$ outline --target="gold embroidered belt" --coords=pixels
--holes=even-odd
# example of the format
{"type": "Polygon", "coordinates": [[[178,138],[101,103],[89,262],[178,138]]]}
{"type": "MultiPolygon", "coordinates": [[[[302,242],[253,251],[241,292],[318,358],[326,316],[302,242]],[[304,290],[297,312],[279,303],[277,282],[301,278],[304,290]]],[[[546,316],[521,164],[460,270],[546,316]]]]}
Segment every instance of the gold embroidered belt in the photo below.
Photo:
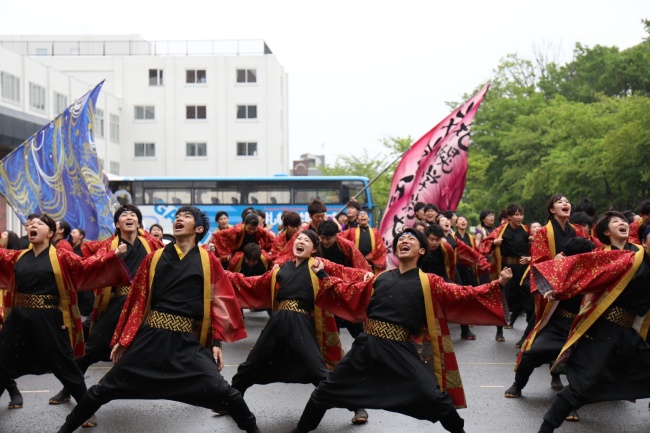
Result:
{"type": "Polygon", "coordinates": [[[28,294],[16,293],[14,299],[14,305],[17,307],[29,308],[38,309],[53,309],[59,307],[59,297],[55,295],[40,295],[28,294]]]}
{"type": "Polygon", "coordinates": [[[111,297],[115,297],[126,296],[128,295],[130,289],[130,285],[122,285],[124,286],[114,287],[113,288],[111,292],[111,297]]]}
{"type": "Polygon", "coordinates": [[[603,317],[607,320],[621,327],[627,328],[632,327],[635,320],[637,316],[633,313],[622,308],[617,306],[608,308],[604,313],[603,317]]]}
{"type": "Polygon", "coordinates": [[[291,299],[289,300],[283,300],[279,302],[278,309],[280,310],[284,310],[296,312],[309,315],[310,313],[309,311],[301,307],[300,303],[296,300],[291,299]]]}
{"type": "Polygon", "coordinates": [[[183,316],[176,315],[159,311],[151,310],[146,321],[151,327],[161,329],[178,332],[193,333],[193,319],[183,316]]]}
{"type": "Polygon", "coordinates": [[[506,265],[510,266],[515,265],[520,265],[520,261],[521,257],[515,257],[509,256],[507,257],[503,257],[502,261],[502,265],[506,265]]]}
{"type": "Polygon", "coordinates": [[[566,318],[575,319],[576,315],[576,314],[565,309],[561,307],[557,307],[554,314],[555,315],[566,318]]]}
{"type": "Polygon", "coordinates": [[[403,326],[368,318],[365,324],[365,332],[366,334],[382,338],[398,341],[408,341],[410,336],[409,330],[403,326]]]}

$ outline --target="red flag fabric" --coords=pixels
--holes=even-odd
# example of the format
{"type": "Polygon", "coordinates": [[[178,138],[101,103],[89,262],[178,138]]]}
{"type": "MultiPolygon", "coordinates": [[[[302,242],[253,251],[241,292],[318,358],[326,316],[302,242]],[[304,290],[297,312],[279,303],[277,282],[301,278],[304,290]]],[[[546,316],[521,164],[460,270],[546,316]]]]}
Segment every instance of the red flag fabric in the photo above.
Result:
{"type": "MultiPolygon", "coordinates": [[[[479,92],[450,114],[424,136],[412,145],[404,154],[394,174],[387,206],[380,228],[381,233],[389,253],[392,253],[392,242],[395,236],[401,232],[405,226],[411,226],[415,220],[414,205],[419,202],[436,204],[442,211],[455,210],[462,196],[466,181],[467,159],[470,140],[470,127],[477,110],[489,88],[487,83],[479,92]]],[[[393,254],[388,254],[389,261],[396,267],[397,261],[393,254]]]]}

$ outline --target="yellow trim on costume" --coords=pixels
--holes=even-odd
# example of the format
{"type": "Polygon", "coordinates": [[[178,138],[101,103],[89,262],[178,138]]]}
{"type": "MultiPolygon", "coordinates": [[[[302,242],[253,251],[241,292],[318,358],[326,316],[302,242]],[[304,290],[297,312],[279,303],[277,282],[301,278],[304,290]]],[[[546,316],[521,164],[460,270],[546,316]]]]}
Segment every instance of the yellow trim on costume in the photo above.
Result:
{"type": "Polygon", "coordinates": [[[60,304],[63,316],[64,326],[67,328],[70,339],[71,345],[74,349],[74,328],[72,320],[70,316],[70,305],[68,295],[66,291],[63,279],[62,273],[55,246],[49,246],[49,256],[53,271],[60,299],[60,304]]]}
{"type": "Polygon", "coordinates": [[[200,342],[205,347],[211,347],[211,342],[207,341],[211,323],[211,317],[212,293],[211,274],[210,259],[207,250],[202,248],[198,248],[200,255],[204,276],[204,303],[203,316],[200,335],[200,342]]]}
{"type": "Polygon", "coordinates": [[[547,234],[550,256],[551,259],[554,259],[557,253],[556,252],[556,248],[554,234],[554,230],[551,219],[549,220],[546,226],[547,230],[547,234]]]}
{"type": "MultiPolygon", "coordinates": [[[[369,232],[371,241],[371,251],[375,251],[376,247],[376,242],[374,232],[372,228],[368,227],[369,232]]],[[[360,240],[361,228],[362,227],[358,226],[355,229],[355,245],[358,249],[359,248],[360,240]]]]}
{"type": "MultiPolygon", "coordinates": [[[[494,249],[494,255],[496,262],[497,274],[499,274],[502,270],[501,245],[497,245],[494,249]]],[[[502,237],[509,224],[510,223],[506,223],[498,234],[496,239],[502,239],[502,237]]]]}
{"type": "Polygon", "coordinates": [[[572,336],[567,341],[559,354],[558,359],[569,348],[575,344],[594,323],[611,305],[626,287],[634,276],[641,265],[645,254],[644,249],[640,248],[635,253],[634,263],[631,268],[611,291],[606,295],[604,299],[600,300],[595,308],[588,316],[581,319],[575,328],[572,336]]]}
{"type": "Polygon", "coordinates": [[[650,314],[646,313],[644,319],[640,328],[639,333],[644,341],[645,339],[646,341],[650,328],[650,314]]]}
{"type": "Polygon", "coordinates": [[[178,255],[180,260],[183,260],[184,256],[185,258],[185,253],[179,248],[177,244],[174,243],[174,248],[178,255]]]}
{"type": "Polygon", "coordinates": [[[443,388],[442,373],[442,357],[438,340],[436,322],[435,311],[432,298],[430,283],[427,274],[420,270],[419,271],[419,275],[423,291],[426,313],[427,326],[433,352],[433,357],[434,369],[438,384],[441,389],[443,388]]]}
{"type": "Polygon", "coordinates": [[[146,319],[149,313],[153,288],[152,286],[155,275],[155,271],[157,264],[161,257],[164,250],[164,247],[156,251],[153,256],[151,262],[149,272],[149,282],[148,280],[149,287],[149,291],[148,298],[143,316],[143,320],[147,320],[146,319]]]}
{"type": "Polygon", "coordinates": [[[321,309],[316,306],[315,302],[320,286],[319,280],[315,272],[313,271],[312,267],[314,260],[313,256],[308,259],[308,266],[311,278],[313,288],[314,298],[314,318],[315,330],[322,356],[325,358],[325,342],[322,341],[323,329],[323,313],[321,309]]]}
{"type": "Polygon", "coordinates": [[[271,280],[271,300],[272,310],[274,313],[277,309],[277,303],[275,295],[276,295],[276,290],[275,288],[277,280],[277,274],[281,268],[277,267],[279,268],[274,269],[272,273],[271,280]]]}

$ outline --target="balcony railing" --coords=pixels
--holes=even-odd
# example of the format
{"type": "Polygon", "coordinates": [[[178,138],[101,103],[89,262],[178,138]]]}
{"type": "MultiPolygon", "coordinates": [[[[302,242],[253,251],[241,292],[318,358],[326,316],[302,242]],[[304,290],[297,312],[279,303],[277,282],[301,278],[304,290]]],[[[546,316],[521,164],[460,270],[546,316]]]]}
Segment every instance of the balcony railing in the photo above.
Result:
{"type": "Polygon", "coordinates": [[[273,54],[269,48],[263,40],[225,40],[201,41],[197,40],[183,41],[152,41],[136,40],[114,41],[22,41],[0,40],[0,46],[26,56],[247,56],[273,54]]]}

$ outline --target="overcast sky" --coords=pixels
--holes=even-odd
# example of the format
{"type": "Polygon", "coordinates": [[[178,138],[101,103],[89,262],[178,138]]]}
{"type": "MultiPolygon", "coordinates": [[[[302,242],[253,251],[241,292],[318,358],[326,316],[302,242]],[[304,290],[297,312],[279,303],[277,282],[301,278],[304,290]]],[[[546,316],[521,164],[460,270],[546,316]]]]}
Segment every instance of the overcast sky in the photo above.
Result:
{"type": "Polygon", "coordinates": [[[3,2],[1,34],[140,34],[148,40],[183,40],[264,39],[289,76],[290,159],[297,159],[302,152],[324,153],[331,164],[337,156],[366,151],[372,155],[382,150],[380,139],[391,136],[419,138],[450,112],[445,101],[460,101],[463,95],[486,82],[501,59],[511,52],[531,59],[534,47],[546,47],[554,60],[569,61],[576,42],[592,47],[596,45],[615,46],[624,49],[637,44],[646,36],[640,19],[650,19],[650,1],[646,0],[494,0],[438,1],[331,0],[327,2],[255,0],[238,1],[196,0],[178,3],[129,0],[113,0],[99,3],[73,0],[31,0],[3,2]]]}

